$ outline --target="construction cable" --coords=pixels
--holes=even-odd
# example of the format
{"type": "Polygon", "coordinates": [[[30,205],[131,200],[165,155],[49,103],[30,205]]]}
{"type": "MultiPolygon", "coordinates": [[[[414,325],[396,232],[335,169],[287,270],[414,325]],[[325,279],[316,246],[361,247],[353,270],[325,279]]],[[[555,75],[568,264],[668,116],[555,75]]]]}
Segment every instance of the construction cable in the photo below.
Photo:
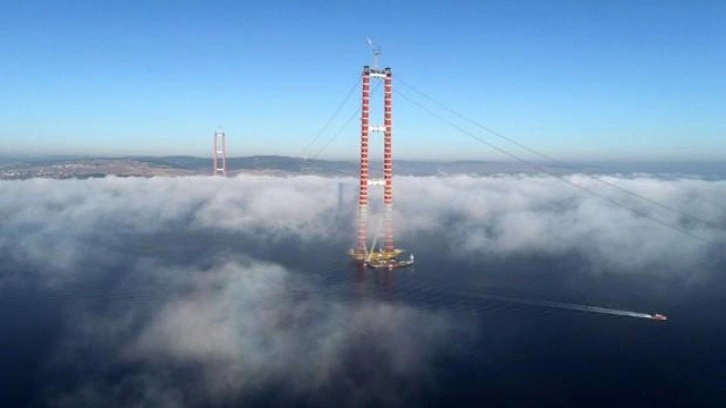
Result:
{"type": "MultiPolygon", "coordinates": [[[[567,169],[573,169],[564,163],[546,154],[525,145],[512,138],[506,136],[470,118],[459,112],[452,109],[423,92],[419,90],[400,78],[396,77],[396,80],[409,89],[422,97],[453,115],[486,132],[515,145],[531,153],[549,161],[555,167],[567,169]]],[[[698,222],[713,228],[719,228],[717,223],[686,213],[678,209],[608,181],[596,176],[582,173],[584,176],[615,189],[684,217],[698,222]]]]}
{"type": "Polygon", "coordinates": [[[304,155],[311,146],[315,144],[320,137],[325,133],[334,120],[335,120],[342,109],[347,103],[351,97],[361,81],[359,77],[352,86],[345,97],[336,108],[333,113],[328,120],[315,136],[300,152],[296,157],[304,157],[304,155]]]}
{"type": "MultiPolygon", "coordinates": [[[[315,154],[310,157],[311,160],[315,159],[321,155],[344,131],[349,125],[357,116],[361,110],[359,107],[355,112],[353,112],[343,125],[339,129],[338,131],[331,136],[322,148],[318,150],[315,154]]],[[[377,90],[380,88],[381,82],[377,82],[373,88],[371,92],[371,97],[376,94],[377,90]]]]}
{"type": "Polygon", "coordinates": [[[700,236],[680,227],[653,217],[644,212],[601,194],[581,185],[569,180],[563,176],[555,173],[540,165],[533,163],[514,154],[461,127],[442,116],[434,112],[425,106],[407,96],[399,90],[395,92],[410,103],[437,119],[475,140],[518,162],[557,179],[571,186],[616,206],[627,210],[639,216],[643,217],[661,225],[708,244],[715,244],[712,240],[700,236]]]}

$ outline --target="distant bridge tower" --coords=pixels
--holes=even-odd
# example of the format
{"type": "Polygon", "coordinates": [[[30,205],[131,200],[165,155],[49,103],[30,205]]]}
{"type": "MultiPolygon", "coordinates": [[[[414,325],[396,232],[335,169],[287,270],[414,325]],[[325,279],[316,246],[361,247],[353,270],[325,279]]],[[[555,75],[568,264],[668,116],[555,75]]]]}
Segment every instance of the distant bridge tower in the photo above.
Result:
{"type": "Polygon", "coordinates": [[[381,52],[379,47],[373,47],[372,41],[368,40],[373,52],[374,62],[374,67],[364,66],[362,74],[361,136],[360,151],[360,177],[358,211],[357,246],[349,252],[351,257],[361,264],[378,267],[382,266],[403,265],[393,261],[403,251],[395,248],[393,237],[392,152],[392,73],[391,68],[378,69],[377,64],[381,52]],[[382,250],[374,253],[378,230],[371,248],[367,247],[368,210],[369,186],[383,184],[383,199],[385,211],[383,220],[384,242],[382,250]],[[383,154],[384,180],[369,179],[369,133],[382,133],[384,145],[383,154]],[[370,85],[372,80],[383,80],[384,89],[383,106],[383,124],[372,125],[370,121],[370,85]]]}
{"type": "Polygon", "coordinates": [[[213,175],[220,175],[225,176],[227,175],[226,152],[226,144],[225,133],[220,130],[215,131],[214,135],[213,148],[213,175]]]}

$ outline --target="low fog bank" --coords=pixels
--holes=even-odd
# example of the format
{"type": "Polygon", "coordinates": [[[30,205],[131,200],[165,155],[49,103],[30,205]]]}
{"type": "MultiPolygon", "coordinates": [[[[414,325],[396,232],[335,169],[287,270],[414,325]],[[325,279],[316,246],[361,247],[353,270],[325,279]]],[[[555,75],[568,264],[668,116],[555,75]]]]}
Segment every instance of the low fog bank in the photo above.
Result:
{"type": "MultiPolygon", "coordinates": [[[[140,179],[112,178],[85,180],[33,180],[0,182],[4,194],[0,198],[0,250],[14,262],[33,266],[33,273],[42,275],[43,284],[54,285],[92,272],[93,265],[115,265],[130,252],[153,251],[154,242],[162,233],[174,237],[206,233],[217,247],[190,244],[187,253],[224,250],[220,237],[225,236],[233,243],[241,236],[253,238],[244,253],[254,248],[259,256],[268,244],[323,245],[333,243],[344,248],[352,245],[357,191],[354,180],[310,176],[290,177],[241,176],[233,179],[204,177],[140,179]]],[[[530,253],[559,254],[575,251],[591,262],[592,269],[631,272],[657,267],[669,274],[688,273],[722,242],[726,215],[721,205],[726,199],[726,182],[689,179],[665,180],[646,176],[626,179],[606,176],[602,179],[708,222],[697,221],[603,185],[585,176],[566,176],[566,181],[623,204],[628,210],[548,176],[507,175],[495,177],[396,177],[394,189],[396,234],[399,241],[412,243],[420,236],[437,236],[452,257],[483,257],[530,253]]],[[[381,206],[376,200],[379,187],[372,187],[371,235],[381,206]]],[[[24,279],[6,272],[1,279],[24,279]]],[[[268,253],[263,259],[276,257],[268,253]]]]}
{"type": "Polygon", "coordinates": [[[432,366],[454,331],[461,345],[474,335],[443,312],[424,311],[399,303],[381,302],[371,299],[348,300],[326,295],[316,273],[350,272],[341,266],[351,233],[351,217],[340,213],[338,181],[314,177],[289,179],[266,177],[222,178],[155,179],[37,180],[4,183],[0,211],[4,215],[0,229],[0,291],[17,302],[44,307],[50,301],[61,324],[39,363],[42,384],[35,392],[36,403],[62,406],[97,405],[125,406],[138,404],[160,406],[303,402],[313,405],[335,402],[345,405],[392,405],[414,400],[423,390],[435,387],[432,366]],[[327,248],[336,254],[324,259],[327,248]]]}
{"type": "MultiPolygon", "coordinates": [[[[443,311],[423,310],[408,304],[362,299],[351,301],[324,295],[315,274],[332,270],[345,263],[344,251],[353,244],[357,180],[349,178],[241,176],[229,179],[205,177],[136,179],[34,180],[0,182],[0,290],[7,294],[23,288],[41,297],[52,294],[70,300],[56,311],[62,323],[50,350],[43,354],[42,402],[61,406],[142,404],[160,406],[282,402],[301,399],[310,404],[397,404],[437,388],[435,367],[442,355],[465,347],[477,334],[470,322],[443,311]]],[[[570,175],[566,181],[602,194],[659,221],[659,223],[547,176],[508,175],[492,177],[397,177],[394,190],[397,239],[415,250],[418,242],[430,242],[441,250],[441,259],[463,260],[576,254],[585,273],[645,274],[659,278],[707,283],[717,271],[713,266],[724,240],[726,182],[641,176],[606,180],[709,222],[694,220],[608,188],[584,176],[570,175]],[[662,224],[683,229],[692,237],[662,224]]],[[[373,202],[371,225],[375,225],[380,203],[373,202]]]]}
{"type": "Polygon", "coordinates": [[[582,175],[573,175],[563,178],[567,182],[548,176],[509,176],[477,178],[462,176],[446,178],[410,178],[401,180],[396,190],[397,222],[403,237],[432,232],[443,235],[446,247],[453,257],[484,257],[531,254],[578,254],[589,262],[591,270],[630,273],[642,273],[649,270],[657,273],[688,275],[703,268],[703,264],[724,240],[723,228],[726,224],[726,214],[720,204],[726,197],[726,182],[691,179],[666,180],[645,176],[632,178],[600,177],[605,181],[676,210],[672,211],[582,175]],[[697,216],[702,222],[685,215],[697,216]]]}

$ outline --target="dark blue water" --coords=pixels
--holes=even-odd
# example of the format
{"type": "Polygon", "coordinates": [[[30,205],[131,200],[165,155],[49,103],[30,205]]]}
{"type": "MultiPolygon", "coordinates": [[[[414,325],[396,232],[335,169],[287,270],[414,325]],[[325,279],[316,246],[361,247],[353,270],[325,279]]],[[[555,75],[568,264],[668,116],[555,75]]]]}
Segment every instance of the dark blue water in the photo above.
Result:
{"type": "MultiPolygon", "coordinates": [[[[199,406],[274,405],[403,405],[588,406],[723,406],[726,402],[726,326],[722,311],[726,309],[726,259],[717,253],[706,264],[703,278],[695,282],[639,271],[628,273],[585,273],[587,260],[576,252],[558,255],[535,253],[469,258],[447,256],[436,236],[413,238],[403,244],[416,252],[416,267],[392,271],[360,270],[346,259],[348,230],[333,237],[305,241],[292,237],[258,240],[253,235],[205,231],[172,231],[98,241],[98,245],[116,254],[112,262],[86,260],[86,278],[49,288],[36,281],[8,282],[0,291],[0,406],[33,406],[90,404],[123,405],[153,401],[137,378],[163,378],[164,390],[174,396],[173,404],[199,406]],[[221,259],[242,254],[288,267],[296,284],[281,288],[285,304],[305,310],[282,325],[309,341],[314,349],[316,334],[307,332],[332,307],[366,307],[388,305],[421,313],[382,333],[407,339],[401,346],[383,347],[395,339],[382,339],[375,322],[353,325],[331,376],[314,387],[299,388],[283,375],[272,376],[253,387],[241,387],[221,395],[200,391],[200,371],[216,367],[169,361],[158,363],[118,358],[126,344],[110,345],[75,327],[76,312],[83,311],[83,318],[113,319],[131,308],[142,310],[127,321],[131,332],[142,329],[153,315],[170,301],[192,296],[194,288],[166,285],[163,279],[140,280],[126,274],[139,273],[138,260],[144,259],[150,269],[211,268],[221,259]],[[506,302],[503,297],[569,302],[668,315],[666,322],[506,302]],[[412,371],[395,365],[395,353],[425,353],[412,371]],[[435,341],[419,336],[421,325],[444,320],[447,324],[435,341]],[[76,352],[71,359],[66,354],[69,341],[76,352]],[[91,383],[95,393],[82,394],[91,383]]],[[[32,267],[6,253],[0,266],[4,276],[33,274],[32,267]]],[[[263,320],[267,309],[249,310],[263,320]]]]}

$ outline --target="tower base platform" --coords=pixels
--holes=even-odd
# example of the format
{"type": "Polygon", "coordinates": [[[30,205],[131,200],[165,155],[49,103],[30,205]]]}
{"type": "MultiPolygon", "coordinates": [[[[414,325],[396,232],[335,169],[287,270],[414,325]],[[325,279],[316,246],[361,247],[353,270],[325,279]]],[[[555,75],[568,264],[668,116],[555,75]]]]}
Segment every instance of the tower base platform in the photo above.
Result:
{"type": "Polygon", "coordinates": [[[414,261],[414,255],[405,256],[405,250],[397,248],[391,251],[387,251],[382,249],[368,253],[368,252],[352,249],[349,251],[349,255],[354,262],[362,266],[378,269],[394,269],[407,267],[413,265],[414,261]]]}

